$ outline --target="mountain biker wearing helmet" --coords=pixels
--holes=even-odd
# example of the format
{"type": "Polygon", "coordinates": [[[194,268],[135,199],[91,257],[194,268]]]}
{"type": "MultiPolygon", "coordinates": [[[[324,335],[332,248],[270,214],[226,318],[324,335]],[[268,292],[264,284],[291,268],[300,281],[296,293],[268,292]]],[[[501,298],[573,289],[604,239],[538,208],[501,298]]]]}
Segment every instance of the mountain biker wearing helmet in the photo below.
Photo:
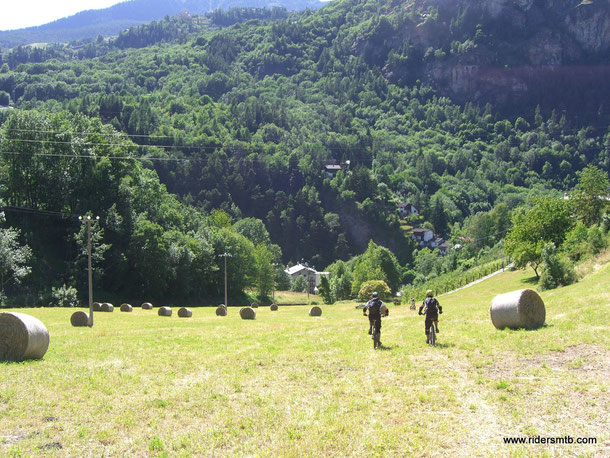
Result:
{"type": "Polygon", "coordinates": [[[442,314],[442,307],[434,296],[433,291],[429,289],[426,293],[426,298],[423,302],[418,311],[418,315],[426,314],[425,324],[426,344],[429,340],[429,332],[430,326],[434,323],[436,333],[439,333],[438,324],[438,313],[442,314]]]}
{"type": "Polygon", "coordinates": [[[386,316],[389,314],[389,310],[379,297],[377,292],[373,292],[370,300],[364,305],[363,309],[363,313],[366,317],[368,311],[369,320],[369,324],[370,324],[368,333],[373,335],[380,334],[381,322],[381,316],[386,316]]]}

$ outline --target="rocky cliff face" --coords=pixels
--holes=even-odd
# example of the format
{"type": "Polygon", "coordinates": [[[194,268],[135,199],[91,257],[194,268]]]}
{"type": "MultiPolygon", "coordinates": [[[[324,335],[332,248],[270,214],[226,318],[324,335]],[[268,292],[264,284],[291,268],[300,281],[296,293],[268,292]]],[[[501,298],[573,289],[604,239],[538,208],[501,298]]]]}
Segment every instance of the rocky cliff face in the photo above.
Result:
{"type": "Polygon", "coordinates": [[[583,2],[569,11],[564,21],[566,32],[576,40],[582,47],[585,50],[592,53],[608,53],[610,49],[610,2],[606,1],[597,2],[594,4],[583,2]]]}
{"type": "Polygon", "coordinates": [[[462,101],[491,102],[497,104],[515,103],[526,98],[544,98],[545,94],[539,93],[565,84],[572,85],[568,92],[580,97],[579,93],[592,84],[604,95],[610,98],[610,0],[416,0],[414,6],[405,6],[419,12],[411,21],[399,25],[392,39],[392,48],[406,41],[414,46],[412,56],[421,56],[421,65],[418,69],[389,65],[385,67],[389,79],[397,80],[401,78],[420,79],[436,87],[440,93],[462,101]]]}

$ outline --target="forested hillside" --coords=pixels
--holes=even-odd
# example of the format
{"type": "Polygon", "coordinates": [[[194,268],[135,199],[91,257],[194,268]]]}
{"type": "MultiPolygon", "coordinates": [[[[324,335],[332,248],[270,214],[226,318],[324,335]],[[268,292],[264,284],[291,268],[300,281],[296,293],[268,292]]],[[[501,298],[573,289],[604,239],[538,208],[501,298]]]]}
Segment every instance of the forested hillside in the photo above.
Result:
{"type": "MultiPolygon", "coordinates": [[[[579,171],[591,164],[607,172],[610,166],[609,96],[607,72],[608,40],[592,47],[574,38],[570,43],[571,54],[562,54],[555,67],[563,75],[575,64],[588,67],[587,78],[551,78],[547,86],[502,78],[491,80],[497,91],[478,90],[480,81],[458,72],[468,58],[498,68],[535,65],[522,49],[534,49],[541,23],[550,24],[544,13],[553,8],[554,31],[566,40],[575,2],[520,2],[521,19],[475,8],[476,2],[462,1],[447,9],[444,1],[335,1],[319,10],[272,18],[265,15],[233,24],[240,10],[212,15],[203,29],[197,18],[172,18],[127,31],[112,41],[90,42],[85,51],[62,45],[37,52],[21,47],[4,54],[0,80],[0,103],[17,109],[2,111],[2,202],[13,207],[76,214],[90,211],[102,217],[105,242],[113,246],[100,264],[106,289],[128,289],[126,278],[115,266],[134,271],[154,260],[137,261],[143,230],[172,247],[174,238],[185,237],[219,226],[234,234],[217,211],[212,224],[208,213],[220,208],[234,223],[249,217],[263,222],[270,239],[263,244],[280,262],[308,260],[319,268],[364,252],[371,239],[395,253],[406,282],[412,280],[418,253],[395,209],[400,201],[415,204],[427,225],[446,238],[461,236],[476,241],[468,247],[468,257],[501,241],[510,224],[510,212],[535,195],[561,196],[577,184],[579,171]],[[133,171],[110,174],[114,191],[92,199],[100,190],[98,185],[79,176],[83,160],[104,177],[116,163],[132,165],[133,171]],[[172,212],[146,198],[141,178],[168,191],[172,212]],[[81,184],[49,193],[40,183],[59,183],[57,149],[65,162],[60,169],[81,184]],[[115,130],[127,145],[129,159],[113,159],[115,130]],[[520,46],[511,45],[512,36],[498,34],[508,20],[521,31],[520,46]],[[456,90],[440,76],[448,71],[468,82],[456,90]],[[90,123],[100,126],[94,138],[80,139],[90,123]],[[324,166],[331,163],[343,165],[333,178],[326,175],[324,166]],[[188,225],[186,214],[195,214],[207,222],[188,225]],[[482,215],[495,217],[495,223],[481,224],[482,215]],[[145,201],[135,205],[139,192],[145,201]],[[492,51],[495,61],[485,61],[492,51]]],[[[40,232],[25,224],[23,216],[8,223],[24,228],[23,235],[32,246],[56,246],[63,263],[73,258],[69,230],[40,232]]],[[[176,260],[174,271],[157,273],[166,283],[142,284],[142,293],[163,284],[160,296],[185,265],[176,260]]],[[[217,271],[223,247],[220,243],[201,264],[203,270],[217,271]]],[[[607,21],[608,11],[589,1],[592,20],[607,21]]],[[[70,270],[59,264],[47,268],[69,282],[70,270]]],[[[537,64],[542,84],[552,63],[537,64]]],[[[194,238],[206,247],[215,246],[208,238],[194,238]]]]}

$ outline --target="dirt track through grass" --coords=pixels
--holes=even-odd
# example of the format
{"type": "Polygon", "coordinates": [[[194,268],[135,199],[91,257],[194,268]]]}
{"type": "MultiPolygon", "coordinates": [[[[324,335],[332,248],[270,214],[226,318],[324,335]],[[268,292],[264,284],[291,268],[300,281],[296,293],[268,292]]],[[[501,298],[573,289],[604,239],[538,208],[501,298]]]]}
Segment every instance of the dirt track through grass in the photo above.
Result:
{"type": "Polygon", "coordinates": [[[476,456],[601,455],[608,452],[608,389],[609,345],[604,317],[610,302],[610,268],[605,266],[577,285],[543,294],[547,309],[547,326],[537,331],[496,331],[489,319],[489,306],[494,294],[532,286],[529,277],[522,272],[507,272],[465,290],[440,298],[445,311],[441,316],[439,344],[435,349],[424,344],[423,320],[407,306],[392,307],[382,329],[383,350],[373,351],[367,321],[352,302],[323,307],[323,317],[308,317],[308,307],[282,307],[276,312],[260,307],[255,321],[240,320],[238,309],[230,308],[228,317],[216,317],[214,308],[193,309],[193,319],[157,317],[156,310],[97,315],[94,329],[72,328],[69,324],[70,309],[21,309],[44,321],[51,335],[51,347],[43,360],[16,364],[0,364],[0,455],[96,456],[105,455],[159,456],[476,456]],[[595,445],[504,445],[503,437],[564,436],[597,438],[595,445]]]}

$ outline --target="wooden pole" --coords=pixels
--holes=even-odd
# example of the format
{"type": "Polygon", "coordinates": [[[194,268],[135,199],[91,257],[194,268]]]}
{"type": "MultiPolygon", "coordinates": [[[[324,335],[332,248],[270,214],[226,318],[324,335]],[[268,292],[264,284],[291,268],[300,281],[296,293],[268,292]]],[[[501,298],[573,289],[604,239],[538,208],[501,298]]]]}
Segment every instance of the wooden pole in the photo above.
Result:
{"type": "MultiPolygon", "coordinates": [[[[78,220],[86,221],[87,225],[87,241],[88,263],[88,287],[89,305],[89,309],[88,326],[91,327],[93,326],[93,307],[92,305],[93,301],[92,282],[92,257],[91,234],[91,226],[92,216],[86,216],[84,217],[80,216],[78,220]]],[[[99,216],[95,216],[95,220],[99,220],[99,216]]]]}
{"type": "Polygon", "coordinates": [[[89,304],[89,319],[88,326],[91,327],[93,326],[93,312],[92,301],[93,303],[92,294],[92,278],[91,245],[91,218],[87,217],[88,242],[88,282],[89,304]]]}

